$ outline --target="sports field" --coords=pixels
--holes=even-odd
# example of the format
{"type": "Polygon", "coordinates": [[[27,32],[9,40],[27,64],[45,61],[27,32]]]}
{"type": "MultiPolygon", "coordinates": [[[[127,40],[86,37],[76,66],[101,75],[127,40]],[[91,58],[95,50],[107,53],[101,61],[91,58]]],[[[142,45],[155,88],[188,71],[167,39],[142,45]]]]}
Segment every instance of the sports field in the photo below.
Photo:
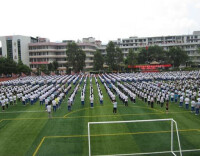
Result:
{"type": "MultiPolygon", "coordinates": [[[[53,117],[49,119],[44,107],[39,105],[39,102],[32,106],[28,105],[24,106],[20,103],[14,106],[10,106],[6,111],[0,113],[0,155],[3,156],[55,156],[86,156],[89,154],[88,149],[88,122],[109,121],[144,120],[151,119],[158,119],[173,118],[178,124],[181,145],[184,156],[200,156],[200,116],[196,116],[183,108],[179,108],[177,104],[173,103],[170,103],[169,108],[169,113],[166,114],[165,109],[156,104],[153,109],[139,99],[136,100],[136,104],[134,104],[129,101],[129,106],[125,107],[117,97],[118,106],[117,115],[112,114],[113,105],[102,83],[98,80],[104,96],[104,103],[102,107],[99,102],[97,87],[93,77],[94,99],[94,108],[90,108],[89,95],[89,81],[87,79],[85,107],[81,106],[80,97],[81,90],[83,82],[75,98],[75,102],[72,107],[72,111],[68,113],[67,106],[67,96],[62,104],[60,109],[55,113],[53,113],[53,117]],[[196,150],[189,152],[186,150],[196,150]]],[[[136,153],[156,152],[165,151],[170,151],[171,135],[171,131],[170,122],[150,122],[148,123],[139,123],[92,125],[90,130],[91,134],[91,149],[92,155],[110,155],[136,153]]],[[[174,132],[174,149],[178,151],[177,140],[174,132]]],[[[168,153],[169,154],[157,154],[160,155],[173,155],[168,153]]],[[[69,91],[72,92],[73,88],[69,91]]]]}

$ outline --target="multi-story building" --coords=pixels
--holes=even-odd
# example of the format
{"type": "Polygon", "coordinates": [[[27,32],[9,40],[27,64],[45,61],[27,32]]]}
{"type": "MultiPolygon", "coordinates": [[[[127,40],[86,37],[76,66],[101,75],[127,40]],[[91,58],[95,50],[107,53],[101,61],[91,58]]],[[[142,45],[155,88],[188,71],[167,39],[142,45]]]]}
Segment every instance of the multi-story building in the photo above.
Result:
{"type": "Polygon", "coordinates": [[[2,52],[2,56],[4,57],[8,57],[12,59],[16,62],[22,61],[25,64],[29,66],[29,57],[28,48],[28,44],[32,42],[38,42],[38,39],[36,38],[25,36],[17,35],[13,35],[15,36],[1,36],[0,39],[1,44],[2,48],[1,47],[2,52]]]}
{"type": "MultiPolygon", "coordinates": [[[[58,70],[62,71],[66,71],[66,65],[67,61],[66,57],[67,43],[72,42],[71,40],[64,40],[64,41],[60,43],[52,42],[48,42],[30,43],[29,46],[29,60],[31,69],[35,70],[40,66],[43,64],[43,65],[47,65],[46,66],[54,61],[57,61],[59,65],[58,70]]],[[[89,70],[93,68],[93,60],[94,54],[97,48],[97,44],[95,43],[100,43],[94,40],[93,38],[92,42],[89,40],[83,39],[83,42],[81,42],[77,43],[80,48],[86,53],[85,68],[85,70],[89,70]]]]}
{"type": "MultiPolygon", "coordinates": [[[[170,47],[177,46],[181,47],[184,51],[186,51],[189,56],[193,62],[199,64],[200,62],[200,56],[199,52],[200,44],[200,31],[194,31],[193,34],[189,35],[185,35],[169,36],[148,37],[131,37],[122,39],[118,39],[113,41],[115,45],[119,46],[121,48],[125,58],[126,57],[127,57],[129,49],[133,49],[133,51],[138,51],[140,47],[141,48],[145,48],[144,47],[157,45],[163,47],[164,50],[169,50],[170,47]]],[[[106,45],[102,46],[99,49],[102,53],[104,56],[106,53],[106,45]]]]}

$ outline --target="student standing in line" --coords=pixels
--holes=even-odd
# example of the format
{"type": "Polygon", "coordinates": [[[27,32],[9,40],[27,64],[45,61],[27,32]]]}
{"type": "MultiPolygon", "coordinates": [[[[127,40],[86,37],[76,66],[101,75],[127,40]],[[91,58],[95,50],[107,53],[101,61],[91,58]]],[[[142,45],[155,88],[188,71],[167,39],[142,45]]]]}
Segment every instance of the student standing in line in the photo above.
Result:
{"type": "Polygon", "coordinates": [[[53,111],[56,112],[56,101],[54,100],[52,101],[53,111]]]}
{"type": "Polygon", "coordinates": [[[166,103],[166,114],[168,114],[169,108],[169,100],[167,100],[166,103]]]}
{"type": "Polygon", "coordinates": [[[154,97],[151,97],[150,102],[151,100],[151,108],[155,107],[154,106],[154,97]]]}
{"type": "Polygon", "coordinates": [[[48,117],[51,118],[52,117],[51,112],[51,103],[50,105],[51,101],[47,106],[48,117]]]}
{"type": "Polygon", "coordinates": [[[84,93],[82,91],[81,96],[81,103],[83,107],[84,105],[84,93]]]}
{"type": "Polygon", "coordinates": [[[200,102],[197,102],[195,107],[196,111],[195,115],[199,115],[199,112],[200,102]]]}
{"type": "Polygon", "coordinates": [[[93,93],[90,97],[90,100],[91,108],[95,108],[93,107],[94,99],[93,93]]]}
{"type": "Polygon", "coordinates": [[[164,97],[162,95],[160,99],[161,107],[163,107],[164,103],[164,97]]]}
{"type": "Polygon", "coordinates": [[[185,105],[186,109],[189,109],[189,104],[190,100],[187,96],[185,99],[185,105]]]}
{"type": "Polygon", "coordinates": [[[117,101],[115,100],[113,100],[113,113],[116,114],[117,112],[117,101]]]}
{"type": "Polygon", "coordinates": [[[71,111],[71,101],[69,97],[68,100],[68,111],[71,111]]]}
{"type": "Polygon", "coordinates": [[[100,94],[100,104],[103,105],[103,94],[100,94]]]}
{"type": "Polygon", "coordinates": [[[5,111],[5,99],[2,99],[1,101],[2,111],[5,111]]]}

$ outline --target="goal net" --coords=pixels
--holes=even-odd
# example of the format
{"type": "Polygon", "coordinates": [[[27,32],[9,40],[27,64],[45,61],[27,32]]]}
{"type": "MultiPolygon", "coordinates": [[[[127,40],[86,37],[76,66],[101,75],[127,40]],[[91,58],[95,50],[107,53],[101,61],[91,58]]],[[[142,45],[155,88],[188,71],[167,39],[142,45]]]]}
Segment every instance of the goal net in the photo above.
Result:
{"type": "Polygon", "coordinates": [[[146,155],[174,155],[174,156],[178,155],[182,156],[182,154],[179,136],[177,124],[174,119],[152,119],[148,120],[139,120],[117,121],[93,122],[88,122],[88,138],[89,152],[89,156],[114,156],[146,155]]]}

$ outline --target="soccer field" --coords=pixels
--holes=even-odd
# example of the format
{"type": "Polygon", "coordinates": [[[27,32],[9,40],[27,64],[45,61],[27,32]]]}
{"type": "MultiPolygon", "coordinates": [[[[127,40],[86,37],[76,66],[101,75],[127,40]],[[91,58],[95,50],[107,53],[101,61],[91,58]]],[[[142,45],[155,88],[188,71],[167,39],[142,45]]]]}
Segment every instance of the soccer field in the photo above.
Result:
{"type": "MultiPolygon", "coordinates": [[[[142,120],[153,119],[163,119],[172,118],[177,122],[179,130],[180,141],[184,156],[200,156],[200,116],[196,116],[189,111],[183,108],[179,108],[178,104],[170,103],[169,108],[169,113],[166,115],[165,107],[161,108],[156,103],[153,109],[139,99],[136,99],[136,104],[134,104],[129,101],[129,106],[125,107],[117,96],[118,107],[117,114],[112,113],[113,105],[102,83],[98,80],[104,96],[104,104],[100,105],[97,88],[94,78],[93,77],[94,99],[94,108],[90,108],[89,93],[89,80],[87,80],[85,105],[81,106],[80,98],[81,88],[83,87],[83,83],[81,84],[72,107],[72,111],[68,113],[67,106],[67,98],[75,86],[71,89],[67,96],[61,105],[61,109],[58,109],[57,112],[53,113],[53,117],[50,120],[44,106],[40,106],[38,101],[34,106],[29,105],[24,106],[20,103],[14,106],[10,106],[6,111],[0,113],[0,156],[7,156],[70,156],[89,156],[88,143],[88,122],[113,121],[142,120]]],[[[114,124],[92,125],[90,129],[91,139],[91,149],[92,155],[114,155],[119,154],[142,153],[151,152],[170,151],[171,135],[171,129],[170,122],[154,122],[144,123],[130,123],[114,124]]],[[[174,150],[179,150],[176,137],[174,137],[174,150]]],[[[168,153],[166,154],[156,154],[159,155],[173,155],[168,153]]],[[[179,155],[178,151],[176,154],[179,155]]]]}

